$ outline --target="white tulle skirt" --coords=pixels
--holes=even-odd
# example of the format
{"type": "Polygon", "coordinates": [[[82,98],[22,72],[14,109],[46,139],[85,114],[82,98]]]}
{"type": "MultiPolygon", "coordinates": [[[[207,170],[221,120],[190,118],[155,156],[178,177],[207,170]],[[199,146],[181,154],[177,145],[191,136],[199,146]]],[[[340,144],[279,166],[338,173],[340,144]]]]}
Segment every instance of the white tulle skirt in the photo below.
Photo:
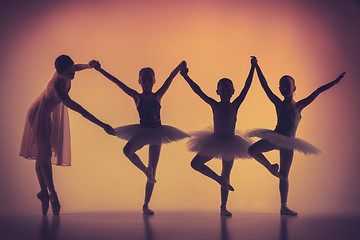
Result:
{"type": "Polygon", "coordinates": [[[225,160],[232,160],[238,158],[252,158],[248,153],[248,147],[252,144],[251,140],[244,136],[240,136],[240,132],[236,132],[236,135],[229,137],[222,137],[216,136],[212,130],[202,130],[202,131],[191,132],[191,137],[187,144],[189,151],[195,152],[205,157],[218,158],[225,160]]]}
{"type": "Polygon", "coordinates": [[[158,127],[145,127],[138,124],[134,124],[132,125],[128,125],[115,128],[116,136],[122,139],[135,142],[142,145],[153,144],[159,145],[168,143],[190,137],[188,134],[174,127],[166,125],[162,125],[158,127]]]}
{"type": "Polygon", "coordinates": [[[274,130],[264,129],[254,129],[247,132],[247,136],[250,137],[258,137],[264,140],[266,140],[275,145],[279,148],[282,148],[294,150],[298,151],[306,155],[307,154],[319,154],[321,151],[317,148],[308,142],[299,138],[291,137],[286,136],[273,131],[274,130]]]}

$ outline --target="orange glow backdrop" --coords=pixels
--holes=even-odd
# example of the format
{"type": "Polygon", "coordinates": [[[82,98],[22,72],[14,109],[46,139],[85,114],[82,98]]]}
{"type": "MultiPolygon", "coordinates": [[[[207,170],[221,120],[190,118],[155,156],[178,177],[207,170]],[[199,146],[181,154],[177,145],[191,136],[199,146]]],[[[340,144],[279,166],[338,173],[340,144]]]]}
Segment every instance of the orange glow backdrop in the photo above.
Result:
{"type": "MultiPolygon", "coordinates": [[[[282,75],[288,74],[294,77],[297,88],[295,99],[300,100],[322,85],[333,80],[343,71],[347,72],[343,82],[321,95],[303,112],[297,135],[323,150],[320,156],[304,156],[296,152],[290,176],[289,206],[300,212],[360,212],[359,173],[358,139],[359,129],[359,82],[360,2],[353,0],[331,1],[232,1],[58,1],[51,3],[47,1],[28,2],[18,0],[3,8],[0,45],[1,117],[1,166],[0,170],[1,212],[14,211],[40,212],[39,204],[35,198],[38,188],[33,162],[17,157],[27,109],[44,88],[54,72],[53,62],[59,54],[68,54],[77,63],[85,63],[93,59],[99,60],[103,68],[137,91],[142,90],[137,82],[139,69],[148,66],[154,68],[157,81],[153,90],[158,89],[173,69],[183,60],[187,61],[191,78],[210,96],[218,100],[215,90],[218,79],[226,77],[234,81],[235,97],[241,91],[250,68],[250,56],[256,56],[272,90],[279,96],[278,81],[282,75]]],[[[54,181],[64,212],[140,210],[144,196],[145,176],[128,161],[122,152],[125,141],[107,135],[100,128],[70,110],[72,157],[72,167],[54,167],[54,181]]],[[[150,206],[156,210],[217,210],[220,205],[220,188],[216,183],[191,169],[190,162],[194,155],[186,150],[185,141],[162,146],[157,174],[157,182],[150,206]]],[[[76,74],[69,96],[98,118],[114,127],[138,122],[138,117],[133,100],[95,70],[85,70],[76,74]]],[[[277,212],[279,208],[278,182],[256,160],[236,160],[230,180],[236,190],[229,195],[229,209],[236,211],[257,212],[277,212]]],[[[193,93],[179,74],[162,100],[162,122],[189,132],[213,125],[211,108],[193,93]]],[[[258,127],[274,129],[276,122],[275,109],[264,93],[255,74],[252,86],[238,113],[237,129],[244,130],[258,127]]],[[[278,152],[266,153],[271,162],[279,162],[278,152]]],[[[219,173],[221,164],[217,158],[209,163],[219,173]]],[[[144,161],[147,157],[147,146],[139,154],[144,161]]]]}

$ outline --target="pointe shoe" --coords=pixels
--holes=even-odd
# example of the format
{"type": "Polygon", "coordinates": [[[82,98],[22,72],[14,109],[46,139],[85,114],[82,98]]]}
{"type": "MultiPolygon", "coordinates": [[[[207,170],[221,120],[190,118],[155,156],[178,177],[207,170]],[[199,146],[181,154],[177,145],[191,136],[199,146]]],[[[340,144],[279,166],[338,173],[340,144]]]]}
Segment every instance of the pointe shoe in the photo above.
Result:
{"type": "Polygon", "coordinates": [[[276,177],[281,178],[281,176],[279,170],[279,166],[277,163],[272,165],[271,166],[269,169],[270,173],[276,177]]]}
{"type": "Polygon", "coordinates": [[[53,215],[59,215],[60,209],[61,207],[56,193],[51,193],[50,195],[50,199],[53,215]]]}
{"type": "Polygon", "coordinates": [[[154,215],[154,210],[153,212],[150,208],[149,210],[149,207],[144,205],[143,208],[143,215],[154,215]]]}
{"type": "Polygon", "coordinates": [[[282,214],[280,215],[284,215],[297,216],[298,214],[298,213],[292,210],[287,207],[281,207],[280,213],[282,214]]]}
{"type": "Polygon", "coordinates": [[[42,213],[44,216],[48,214],[47,213],[49,208],[49,196],[47,192],[40,192],[37,194],[37,198],[41,201],[42,205],[42,213]]]}
{"type": "Polygon", "coordinates": [[[152,167],[147,167],[144,172],[147,177],[149,182],[154,184],[155,182],[156,184],[156,180],[154,176],[152,167]]]}
{"type": "Polygon", "coordinates": [[[226,189],[230,191],[234,191],[234,189],[230,184],[229,182],[225,177],[221,176],[220,179],[219,184],[226,189]]]}
{"type": "Polygon", "coordinates": [[[232,213],[225,208],[221,208],[220,212],[221,216],[232,217],[232,213]]]}

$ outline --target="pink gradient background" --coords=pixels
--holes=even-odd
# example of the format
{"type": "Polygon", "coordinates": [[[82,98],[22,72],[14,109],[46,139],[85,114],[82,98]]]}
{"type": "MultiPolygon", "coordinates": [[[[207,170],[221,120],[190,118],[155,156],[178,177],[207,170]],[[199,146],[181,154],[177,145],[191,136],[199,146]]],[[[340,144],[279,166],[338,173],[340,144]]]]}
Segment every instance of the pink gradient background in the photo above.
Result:
{"type": "MultiPolygon", "coordinates": [[[[68,54],[78,63],[85,63],[94,58],[99,60],[104,68],[134,89],[140,91],[137,79],[139,69],[147,66],[154,67],[157,80],[155,90],[160,86],[174,67],[182,60],[188,61],[191,76],[209,96],[219,99],[215,92],[217,81],[224,76],[233,80],[236,96],[242,88],[250,67],[250,55],[256,55],[272,90],[279,96],[278,81],[283,74],[293,75],[297,84],[296,100],[304,98],[318,87],[334,79],[344,71],[348,72],[342,83],[323,94],[303,112],[297,136],[311,142],[322,150],[322,155],[305,157],[296,153],[290,177],[289,205],[300,212],[339,213],[360,213],[360,207],[358,142],[360,109],[359,104],[360,2],[355,0],[327,0],[313,1],[307,0],[241,1],[63,1],[56,2],[15,0],[1,8],[0,73],[1,104],[0,213],[19,212],[40,212],[40,205],[35,198],[38,188],[33,162],[17,157],[27,108],[44,88],[54,72],[53,61],[59,54],[68,54]]],[[[121,154],[125,141],[108,136],[100,129],[72,111],[70,115],[73,167],[54,167],[54,179],[64,212],[139,210],[143,200],[145,177],[121,154]]],[[[219,186],[192,170],[189,164],[194,154],[187,152],[184,141],[163,146],[158,171],[158,180],[151,204],[156,210],[216,210],[219,205],[219,186]]],[[[139,122],[133,101],[114,85],[94,70],[77,73],[70,92],[71,97],[96,116],[114,127],[139,122]]],[[[231,180],[236,191],[229,196],[229,208],[235,211],[258,212],[277,212],[279,207],[278,182],[253,160],[235,162],[231,180]]],[[[162,102],[162,121],[188,132],[212,125],[211,109],[194,94],[181,77],[177,76],[162,102]]],[[[261,88],[256,74],[249,93],[239,111],[237,129],[274,128],[276,121],[275,110],[261,88]]],[[[266,154],[272,162],[278,162],[278,152],[266,154]]],[[[215,160],[209,165],[220,171],[220,160],[215,160]]],[[[146,158],[147,151],[141,149],[140,156],[146,158]]]]}

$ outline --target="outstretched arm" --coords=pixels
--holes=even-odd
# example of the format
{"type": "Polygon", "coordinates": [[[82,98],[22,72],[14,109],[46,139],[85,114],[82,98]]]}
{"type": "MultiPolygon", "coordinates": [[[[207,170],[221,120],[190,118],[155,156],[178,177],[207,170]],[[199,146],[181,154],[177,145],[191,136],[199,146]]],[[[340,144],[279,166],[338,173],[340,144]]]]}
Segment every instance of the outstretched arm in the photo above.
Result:
{"type": "Polygon", "coordinates": [[[182,67],[185,63],[185,61],[182,61],[170,74],[169,76],[161,87],[157,90],[156,95],[159,100],[160,101],[163,96],[168,89],[176,75],[177,75],[182,67]]]}
{"type": "Polygon", "coordinates": [[[103,69],[102,70],[100,63],[97,61],[93,60],[89,62],[89,66],[92,67],[98,71],[111,81],[114,83],[125,92],[125,93],[134,98],[136,96],[140,94],[136,91],[130,88],[113,76],[103,69]]]}
{"type": "Polygon", "coordinates": [[[213,106],[216,102],[215,100],[207,96],[201,89],[188,75],[188,69],[186,66],[186,62],[185,64],[181,70],[181,72],[180,72],[183,77],[195,93],[202,99],[211,106],[213,106]]]}
{"type": "Polygon", "coordinates": [[[90,69],[91,67],[90,68],[89,64],[75,64],[74,67],[75,67],[75,71],[81,71],[86,69],[90,69]]]}
{"type": "Polygon", "coordinates": [[[65,84],[60,81],[55,82],[55,88],[58,95],[61,100],[62,103],[69,108],[79,113],[84,117],[90,121],[103,128],[107,133],[111,135],[115,135],[115,131],[114,130],[110,125],[106,124],[99,120],[86,110],[80,105],[71,99],[65,89],[65,84]]]}
{"type": "Polygon", "coordinates": [[[263,88],[266,94],[272,103],[276,106],[281,103],[281,99],[276,96],[271,90],[268,85],[266,80],[257,62],[256,61],[255,68],[256,69],[261,85],[263,88]]]}
{"type": "Polygon", "coordinates": [[[300,110],[304,109],[307,106],[314,101],[319,94],[329,89],[335,85],[335,84],[339,83],[342,78],[344,77],[345,73],[344,71],[342,74],[341,74],[333,81],[320,87],[317,89],[311,94],[306,98],[299,101],[298,102],[297,104],[300,110]]]}
{"type": "Polygon", "coordinates": [[[256,63],[257,65],[257,61],[256,57],[251,56],[251,68],[248,76],[243,89],[242,90],[239,96],[234,100],[234,104],[235,104],[237,108],[239,107],[245,98],[251,85],[253,78],[253,76],[256,63]]]}

